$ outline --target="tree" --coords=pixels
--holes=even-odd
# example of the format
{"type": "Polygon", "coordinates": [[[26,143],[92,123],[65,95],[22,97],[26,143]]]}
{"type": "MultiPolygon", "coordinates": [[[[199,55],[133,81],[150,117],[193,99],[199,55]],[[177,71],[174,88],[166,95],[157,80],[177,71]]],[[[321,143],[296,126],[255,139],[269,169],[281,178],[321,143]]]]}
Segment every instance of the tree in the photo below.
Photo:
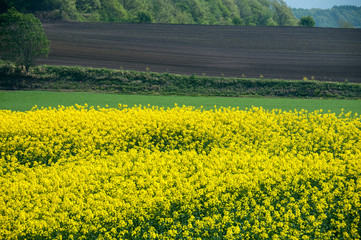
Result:
{"type": "Polygon", "coordinates": [[[298,24],[300,25],[298,26],[307,27],[313,27],[315,26],[315,22],[313,18],[311,16],[307,16],[305,17],[301,17],[301,18],[298,24]]]}
{"type": "Polygon", "coordinates": [[[1,13],[13,7],[22,12],[26,12],[47,11],[51,11],[60,8],[61,4],[63,0],[31,0],[33,1],[25,0],[0,0],[0,11],[1,13]]]}
{"type": "Polygon", "coordinates": [[[341,28],[354,28],[354,25],[353,27],[352,23],[346,21],[340,20],[338,22],[338,26],[341,28]]]}
{"type": "Polygon", "coordinates": [[[141,11],[143,12],[139,12],[138,15],[138,22],[141,23],[152,23],[153,20],[152,19],[151,15],[147,12],[141,11]]]}
{"type": "Polygon", "coordinates": [[[292,12],[292,11],[283,0],[271,0],[271,5],[274,12],[273,19],[279,26],[296,26],[297,24],[297,20],[294,16],[292,12]]]}
{"type": "Polygon", "coordinates": [[[91,13],[101,8],[101,4],[99,0],[77,0],[75,4],[78,11],[87,13],[91,13]]]}
{"type": "Polygon", "coordinates": [[[35,59],[42,55],[47,56],[49,49],[49,43],[42,27],[40,20],[36,18],[33,14],[23,14],[18,12],[15,8],[11,8],[5,13],[0,15],[0,54],[2,59],[12,61],[23,68],[25,67],[26,73],[30,67],[34,65],[35,59]]]}

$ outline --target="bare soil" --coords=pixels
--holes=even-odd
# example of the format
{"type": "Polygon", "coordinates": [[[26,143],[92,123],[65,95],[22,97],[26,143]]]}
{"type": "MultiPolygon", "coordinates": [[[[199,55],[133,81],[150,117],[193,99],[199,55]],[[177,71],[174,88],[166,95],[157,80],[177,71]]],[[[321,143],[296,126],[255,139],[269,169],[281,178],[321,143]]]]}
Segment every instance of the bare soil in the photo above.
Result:
{"type": "Polygon", "coordinates": [[[284,79],[301,79],[305,77],[325,81],[345,81],[361,83],[361,29],[310,28],[290,27],[246,27],[189,25],[153,24],[90,23],[66,22],[43,23],[46,34],[51,42],[49,57],[37,60],[39,64],[100,67],[132,70],[175,73],[233,77],[258,77],[284,79]]]}

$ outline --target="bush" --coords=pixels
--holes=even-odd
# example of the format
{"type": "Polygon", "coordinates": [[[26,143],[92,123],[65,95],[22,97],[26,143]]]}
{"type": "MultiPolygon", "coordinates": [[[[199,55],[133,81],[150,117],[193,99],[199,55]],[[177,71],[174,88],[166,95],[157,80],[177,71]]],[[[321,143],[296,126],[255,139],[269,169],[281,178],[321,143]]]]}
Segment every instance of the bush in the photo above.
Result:
{"type": "MultiPolygon", "coordinates": [[[[3,81],[11,81],[15,78],[22,80],[21,88],[24,89],[40,89],[59,89],[63,88],[71,89],[75,91],[100,91],[107,92],[149,94],[167,94],[217,96],[243,96],[248,95],[294,97],[327,97],[350,98],[360,98],[361,94],[361,85],[352,83],[347,84],[334,82],[321,82],[314,80],[282,80],[260,79],[236,78],[198,76],[194,74],[190,76],[165,73],[142,72],[121,70],[101,69],[97,69],[81,67],[43,66],[32,68],[28,75],[22,75],[14,70],[6,64],[0,64],[0,76],[3,81]],[[82,82],[82,85],[74,84],[74,82],[82,82]],[[138,82],[135,87],[134,82],[138,82]]],[[[20,89],[20,85],[15,85],[16,88],[20,89]]],[[[0,87],[5,87],[3,86],[0,81],[0,87]]]]}
{"type": "Polygon", "coordinates": [[[304,27],[314,27],[316,23],[315,23],[314,19],[310,16],[305,16],[307,17],[301,17],[300,21],[299,21],[298,25],[304,27]]]}
{"type": "Polygon", "coordinates": [[[148,12],[142,12],[144,11],[140,12],[139,12],[137,16],[138,22],[141,23],[152,23],[153,21],[152,17],[151,16],[148,12]]]}

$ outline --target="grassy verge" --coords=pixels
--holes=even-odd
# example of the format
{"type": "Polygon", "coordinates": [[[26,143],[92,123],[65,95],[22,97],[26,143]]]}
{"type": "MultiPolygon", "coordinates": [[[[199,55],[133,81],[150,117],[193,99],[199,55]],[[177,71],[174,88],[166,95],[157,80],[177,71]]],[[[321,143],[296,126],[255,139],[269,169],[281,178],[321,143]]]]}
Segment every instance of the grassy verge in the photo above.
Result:
{"type": "Polygon", "coordinates": [[[21,90],[56,90],[104,92],[127,94],[175,95],[202,96],[226,96],[230,97],[247,96],[285,97],[298,98],[360,98],[361,94],[361,84],[328,82],[323,82],[312,80],[295,80],[291,81],[287,80],[261,79],[233,78],[198,76],[194,75],[190,76],[165,73],[143,72],[121,70],[99,69],[80,67],[50,66],[39,66],[34,68],[27,74],[22,73],[14,66],[8,63],[1,62],[0,65],[0,88],[10,90],[10,89],[21,90]]]}
{"type": "Polygon", "coordinates": [[[238,107],[241,109],[250,108],[251,106],[262,107],[269,110],[276,109],[281,109],[287,111],[296,109],[300,110],[304,109],[310,111],[322,109],[325,111],[330,111],[337,114],[341,113],[341,109],[344,109],[344,112],[349,112],[361,114],[361,100],[337,99],[298,99],[276,98],[251,98],[243,97],[239,98],[231,97],[202,97],[180,96],[160,96],[138,95],[126,95],[97,93],[73,92],[58,92],[36,91],[0,91],[0,109],[7,109],[17,111],[24,111],[29,110],[36,105],[40,108],[43,107],[57,107],[58,105],[69,106],[77,104],[83,105],[86,103],[90,106],[99,106],[104,107],[107,105],[110,107],[117,107],[118,103],[126,104],[130,107],[137,105],[147,106],[147,105],[163,107],[174,107],[174,104],[190,106],[194,106],[198,108],[202,106],[206,109],[213,109],[215,104],[218,107],[238,107]]]}

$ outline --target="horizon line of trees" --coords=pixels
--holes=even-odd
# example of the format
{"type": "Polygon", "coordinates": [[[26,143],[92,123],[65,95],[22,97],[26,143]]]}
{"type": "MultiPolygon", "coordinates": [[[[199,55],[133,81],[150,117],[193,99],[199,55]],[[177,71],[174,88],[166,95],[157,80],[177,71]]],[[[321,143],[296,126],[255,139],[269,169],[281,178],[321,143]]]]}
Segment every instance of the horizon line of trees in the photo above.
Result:
{"type": "Polygon", "coordinates": [[[298,21],[291,10],[283,0],[35,0],[31,1],[25,0],[2,0],[0,4],[0,13],[12,7],[23,13],[34,13],[38,18],[52,20],[63,19],[79,21],[96,22],[146,22],[163,23],[186,24],[225,25],[256,26],[297,26],[298,21]]]}
{"type": "Polygon", "coordinates": [[[304,16],[311,16],[315,21],[317,27],[333,27],[350,28],[354,27],[357,28],[361,28],[361,7],[354,6],[348,5],[342,6],[335,6],[330,9],[323,9],[315,8],[311,9],[293,8],[292,11],[295,16],[299,19],[304,16]]]}

